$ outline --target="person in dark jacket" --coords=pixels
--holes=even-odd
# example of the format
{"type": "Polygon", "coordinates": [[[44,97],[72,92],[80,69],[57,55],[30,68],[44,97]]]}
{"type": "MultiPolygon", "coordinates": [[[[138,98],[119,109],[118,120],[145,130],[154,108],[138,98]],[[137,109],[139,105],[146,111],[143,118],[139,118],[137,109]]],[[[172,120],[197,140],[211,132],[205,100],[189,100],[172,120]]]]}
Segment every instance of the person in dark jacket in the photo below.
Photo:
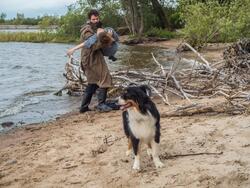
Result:
{"type": "Polygon", "coordinates": [[[81,43],[78,45],[68,50],[67,55],[72,56],[75,50],[81,49],[81,67],[85,74],[86,75],[88,84],[84,93],[81,106],[80,108],[80,112],[83,113],[90,110],[88,107],[91,101],[93,94],[96,92],[97,88],[99,92],[97,93],[98,103],[96,109],[102,112],[107,112],[112,110],[112,108],[106,104],[105,104],[107,96],[107,89],[112,86],[112,79],[107,65],[104,58],[102,50],[102,45],[95,43],[89,48],[84,47],[84,43],[88,38],[96,34],[98,28],[101,28],[102,25],[99,19],[99,14],[97,10],[91,10],[88,14],[88,18],[89,20],[86,24],[82,26],[81,31],[81,43]]]}

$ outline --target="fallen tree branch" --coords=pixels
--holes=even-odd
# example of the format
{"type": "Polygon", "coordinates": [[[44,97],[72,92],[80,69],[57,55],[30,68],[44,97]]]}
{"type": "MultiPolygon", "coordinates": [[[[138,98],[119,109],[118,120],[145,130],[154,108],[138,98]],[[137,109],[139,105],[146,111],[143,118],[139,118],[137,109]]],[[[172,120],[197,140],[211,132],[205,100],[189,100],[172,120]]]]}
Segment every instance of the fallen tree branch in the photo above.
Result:
{"type": "Polygon", "coordinates": [[[242,114],[248,109],[246,108],[247,107],[230,104],[227,102],[220,102],[222,103],[210,104],[194,104],[181,107],[169,112],[162,113],[161,116],[162,118],[171,117],[187,116],[191,116],[199,114],[216,113],[226,113],[232,115],[237,115],[242,114]]]}
{"type": "Polygon", "coordinates": [[[186,46],[194,52],[206,65],[205,67],[209,70],[209,72],[213,73],[212,72],[212,70],[208,61],[199,53],[190,45],[187,43],[185,42],[182,44],[186,46]]]}

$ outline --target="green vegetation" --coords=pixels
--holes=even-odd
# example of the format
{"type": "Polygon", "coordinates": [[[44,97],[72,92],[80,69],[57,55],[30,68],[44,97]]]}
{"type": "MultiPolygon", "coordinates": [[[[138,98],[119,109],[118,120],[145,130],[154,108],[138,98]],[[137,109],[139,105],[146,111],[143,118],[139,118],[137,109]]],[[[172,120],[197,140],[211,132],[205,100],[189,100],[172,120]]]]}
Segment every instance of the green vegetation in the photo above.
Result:
{"type": "Polygon", "coordinates": [[[12,41],[21,42],[32,42],[36,43],[47,42],[54,42],[63,43],[76,42],[79,40],[75,38],[62,36],[56,33],[48,32],[44,31],[46,32],[29,32],[31,33],[25,32],[6,33],[0,33],[0,42],[8,42],[12,41]]]}
{"type": "Polygon", "coordinates": [[[185,25],[182,31],[184,37],[190,44],[194,46],[201,47],[205,45],[209,42],[233,42],[237,40],[237,39],[250,37],[250,0],[233,1],[235,0],[227,1],[219,1],[215,0],[199,1],[194,1],[190,2],[182,0],[181,7],[181,16],[184,21],[185,25]]]}
{"type": "Polygon", "coordinates": [[[149,30],[145,33],[146,36],[151,37],[158,37],[168,39],[174,38],[176,35],[174,32],[172,32],[159,28],[161,29],[157,28],[153,28],[149,30]]]}
{"type": "Polygon", "coordinates": [[[126,26],[129,30],[132,37],[140,37],[147,36],[160,37],[168,39],[178,36],[185,38],[192,46],[201,47],[205,45],[209,42],[231,42],[242,38],[246,38],[250,37],[250,0],[161,0],[97,0],[77,0],[75,4],[70,5],[66,14],[60,17],[52,16],[46,16],[34,18],[26,18],[22,13],[17,13],[17,17],[10,20],[6,20],[6,13],[0,13],[0,24],[15,24],[38,25],[46,32],[34,33],[22,33],[0,34],[0,41],[26,41],[37,42],[50,41],[63,42],[76,41],[79,39],[81,26],[87,21],[87,14],[90,9],[96,9],[100,10],[102,22],[104,26],[109,26],[117,29],[117,28],[126,26]],[[50,32],[47,28],[53,25],[59,26],[56,32],[50,32]],[[174,31],[178,30],[181,35],[174,31]]]}
{"type": "Polygon", "coordinates": [[[22,13],[17,13],[15,18],[11,19],[6,19],[7,15],[5,13],[1,13],[0,16],[0,24],[9,25],[40,25],[42,23],[46,22],[50,24],[51,25],[57,25],[59,22],[60,18],[56,16],[51,16],[45,15],[42,17],[38,16],[37,18],[26,18],[24,14],[22,13]]]}

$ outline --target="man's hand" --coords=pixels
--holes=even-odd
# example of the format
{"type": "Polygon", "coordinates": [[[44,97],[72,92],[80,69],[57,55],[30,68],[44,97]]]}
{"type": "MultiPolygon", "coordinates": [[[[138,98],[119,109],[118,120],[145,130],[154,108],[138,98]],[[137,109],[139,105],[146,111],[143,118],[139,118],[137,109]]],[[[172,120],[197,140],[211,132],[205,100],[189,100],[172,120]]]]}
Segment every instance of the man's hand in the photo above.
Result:
{"type": "Polygon", "coordinates": [[[109,35],[110,34],[112,37],[113,33],[112,29],[108,29],[107,31],[109,35]]]}

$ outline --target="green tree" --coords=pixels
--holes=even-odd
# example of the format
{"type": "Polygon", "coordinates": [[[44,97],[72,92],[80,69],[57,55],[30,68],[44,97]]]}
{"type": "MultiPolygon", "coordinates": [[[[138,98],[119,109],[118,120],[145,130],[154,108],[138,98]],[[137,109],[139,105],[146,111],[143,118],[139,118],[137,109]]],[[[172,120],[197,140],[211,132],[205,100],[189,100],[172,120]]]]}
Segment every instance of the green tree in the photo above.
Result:
{"type": "Polygon", "coordinates": [[[60,24],[59,23],[59,18],[58,18],[55,16],[49,16],[45,15],[47,16],[43,16],[41,21],[38,22],[38,26],[39,25],[41,29],[47,29],[51,26],[60,24]]]}
{"type": "Polygon", "coordinates": [[[86,19],[86,14],[79,9],[74,6],[76,5],[72,5],[68,7],[68,13],[67,11],[66,15],[62,16],[59,22],[59,34],[64,35],[71,37],[75,37],[75,38],[80,36],[80,29],[83,24],[86,23],[87,17],[86,19]]]}
{"type": "Polygon", "coordinates": [[[0,16],[0,23],[4,23],[5,21],[6,16],[7,17],[6,13],[1,13],[0,16]]]}
{"type": "Polygon", "coordinates": [[[13,19],[13,24],[20,25],[22,25],[24,21],[25,18],[23,13],[17,13],[16,18],[13,19]]]}

